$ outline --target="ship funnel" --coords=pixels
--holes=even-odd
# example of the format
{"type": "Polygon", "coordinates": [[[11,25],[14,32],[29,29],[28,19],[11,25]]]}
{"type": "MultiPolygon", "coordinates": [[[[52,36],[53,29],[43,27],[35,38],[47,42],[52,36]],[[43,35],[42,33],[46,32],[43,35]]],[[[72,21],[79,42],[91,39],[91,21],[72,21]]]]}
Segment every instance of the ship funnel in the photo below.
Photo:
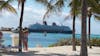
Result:
{"type": "Polygon", "coordinates": [[[42,24],[47,25],[47,22],[45,21],[42,22],[44,23],[42,24]]]}

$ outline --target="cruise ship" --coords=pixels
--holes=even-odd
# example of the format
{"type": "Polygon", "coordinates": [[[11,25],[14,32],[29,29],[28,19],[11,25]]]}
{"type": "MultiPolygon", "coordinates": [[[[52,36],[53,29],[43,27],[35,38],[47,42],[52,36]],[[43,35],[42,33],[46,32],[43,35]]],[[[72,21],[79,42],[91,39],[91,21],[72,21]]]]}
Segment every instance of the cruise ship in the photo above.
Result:
{"type": "Polygon", "coordinates": [[[72,30],[67,26],[60,26],[56,25],[56,23],[51,24],[53,25],[47,25],[47,23],[45,22],[43,22],[43,25],[38,23],[30,25],[28,28],[29,30],[29,32],[37,32],[44,33],[42,32],[51,33],[61,33],[72,34],[72,30]]]}

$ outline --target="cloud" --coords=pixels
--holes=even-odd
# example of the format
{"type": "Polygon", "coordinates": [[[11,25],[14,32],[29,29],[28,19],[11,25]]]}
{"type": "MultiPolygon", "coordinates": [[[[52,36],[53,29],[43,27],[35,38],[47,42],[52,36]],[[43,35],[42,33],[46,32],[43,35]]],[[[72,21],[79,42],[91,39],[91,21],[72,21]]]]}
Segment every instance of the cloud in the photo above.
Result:
{"type": "MultiPolygon", "coordinates": [[[[27,25],[34,23],[32,22],[40,21],[38,22],[42,21],[42,17],[44,12],[46,11],[43,9],[39,10],[41,9],[34,8],[30,6],[26,6],[24,12],[23,25],[25,26],[29,26],[27,25]]],[[[20,8],[19,10],[18,8],[15,4],[14,8],[15,7],[18,13],[18,15],[14,15],[11,13],[6,11],[2,11],[1,17],[2,16],[1,18],[0,16],[1,25],[0,26],[6,26],[4,25],[9,24],[7,25],[8,27],[12,26],[17,27],[19,24],[20,10],[19,12],[20,8]],[[5,20],[5,22],[2,21],[5,20]]]]}

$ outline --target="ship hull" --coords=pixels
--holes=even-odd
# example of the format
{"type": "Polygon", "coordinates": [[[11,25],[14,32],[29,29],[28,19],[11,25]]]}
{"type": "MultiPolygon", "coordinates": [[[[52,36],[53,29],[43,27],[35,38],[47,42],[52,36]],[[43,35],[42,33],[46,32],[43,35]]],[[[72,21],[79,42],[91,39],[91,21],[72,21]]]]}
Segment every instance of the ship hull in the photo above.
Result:
{"type": "Polygon", "coordinates": [[[46,33],[44,32],[49,33],[61,33],[68,34],[72,34],[72,31],[56,31],[44,30],[39,30],[29,29],[30,34],[32,32],[34,32],[39,33],[37,32],[42,33],[46,33]]]}
{"type": "Polygon", "coordinates": [[[60,26],[56,25],[56,26],[45,25],[37,24],[32,24],[34,25],[30,25],[28,28],[30,33],[31,32],[37,32],[44,33],[42,32],[51,33],[61,33],[72,34],[72,30],[67,26],[60,26]]]}

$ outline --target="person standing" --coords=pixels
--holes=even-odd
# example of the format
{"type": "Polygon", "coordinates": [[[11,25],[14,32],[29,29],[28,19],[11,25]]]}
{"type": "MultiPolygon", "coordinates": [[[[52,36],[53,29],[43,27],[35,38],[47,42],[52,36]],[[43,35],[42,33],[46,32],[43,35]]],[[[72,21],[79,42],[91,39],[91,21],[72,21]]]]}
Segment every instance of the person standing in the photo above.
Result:
{"type": "Polygon", "coordinates": [[[2,44],[2,40],[3,34],[0,30],[0,47],[2,44]]]}
{"type": "Polygon", "coordinates": [[[0,39],[2,39],[3,34],[0,30],[0,39]]]}
{"type": "Polygon", "coordinates": [[[11,35],[12,41],[12,45],[13,47],[18,46],[19,42],[19,34],[17,33],[13,33],[12,31],[11,35]]]}
{"type": "Polygon", "coordinates": [[[26,50],[27,52],[28,48],[28,33],[29,35],[28,29],[25,28],[23,31],[23,44],[24,50],[26,50]]]}

